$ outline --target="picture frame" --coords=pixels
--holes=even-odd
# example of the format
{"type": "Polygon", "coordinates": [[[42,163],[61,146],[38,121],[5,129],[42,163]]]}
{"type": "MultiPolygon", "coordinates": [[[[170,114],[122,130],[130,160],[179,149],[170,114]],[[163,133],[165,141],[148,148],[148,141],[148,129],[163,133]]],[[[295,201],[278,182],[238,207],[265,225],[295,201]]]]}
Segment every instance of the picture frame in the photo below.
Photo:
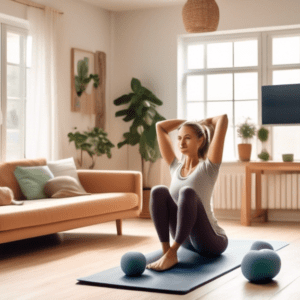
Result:
{"type": "Polygon", "coordinates": [[[95,59],[95,53],[85,50],[73,48],[71,50],[71,112],[80,112],[84,114],[96,114],[96,92],[93,86],[93,79],[88,83],[85,89],[81,94],[76,90],[75,77],[79,75],[78,72],[78,63],[81,61],[87,61],[88,66],[88,70],[87,77],[91,74],[96,74],[95,59]]]}

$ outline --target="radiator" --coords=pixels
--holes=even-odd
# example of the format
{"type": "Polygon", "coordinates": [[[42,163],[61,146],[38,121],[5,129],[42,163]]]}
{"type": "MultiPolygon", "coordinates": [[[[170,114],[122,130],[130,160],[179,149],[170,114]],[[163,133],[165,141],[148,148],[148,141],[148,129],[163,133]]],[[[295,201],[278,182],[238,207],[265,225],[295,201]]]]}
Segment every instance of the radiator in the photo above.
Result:
{"type": "MultiPolygon", "coordinates": [[[[290,173],[283,174],[261,174],[262,191],[261,194],[262,208],[265,209],[300,209],[300,174],[290,173]]],[[[242,194],[242,188],[245,178],[245,173],[222,174],[220,173],[217,180],[212,194],[213,206],[216,209],[231,209],[233,210],[241,208],[242,194]]],[[[251,204],[251,208],[255,210],[255,190],[256,184],[255,180],[256,174],[252,173],[251,204]]]]}

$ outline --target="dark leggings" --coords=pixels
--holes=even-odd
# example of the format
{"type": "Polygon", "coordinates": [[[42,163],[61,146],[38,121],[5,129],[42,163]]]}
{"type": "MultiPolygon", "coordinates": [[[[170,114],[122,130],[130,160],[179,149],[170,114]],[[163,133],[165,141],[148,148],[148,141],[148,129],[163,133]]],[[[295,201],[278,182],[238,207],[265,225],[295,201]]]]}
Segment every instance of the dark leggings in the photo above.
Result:
{"type": "Polygon", "coordinates": [[[228,240],[226,236],[216,234],[209,221],[201,200],[194,190],[189,187],[182,187],[179,192],[178,204],[175,202],[170,194],[168,187],[163,185],[159,185],[151,188],[150,201],[149,206],[152,219],[154,223],[160,242],[169,242],[169,229],[173,239],[183,247],[198,253],[203,256],[212,257],[220,255],[221,253],[225,251],[228,245],[228,240]]]}

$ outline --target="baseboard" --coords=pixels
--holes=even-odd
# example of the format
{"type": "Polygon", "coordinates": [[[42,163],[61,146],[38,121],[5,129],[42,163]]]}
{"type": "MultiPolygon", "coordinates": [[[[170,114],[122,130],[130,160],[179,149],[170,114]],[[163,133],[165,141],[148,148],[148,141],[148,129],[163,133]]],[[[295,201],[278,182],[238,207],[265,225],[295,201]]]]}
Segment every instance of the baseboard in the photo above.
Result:
{"type": "MultiPolygon", "coordinates": [[[[286,210],[268,209],[268,221],[290,222],[299,222],[300,220],[300,210],[286,210]]],[[[240,220],[241,214],[240,210],[233,210],[219,209],[215,209],[214,212],[215,216],[217,219],[236,220],[240,220]]]]}

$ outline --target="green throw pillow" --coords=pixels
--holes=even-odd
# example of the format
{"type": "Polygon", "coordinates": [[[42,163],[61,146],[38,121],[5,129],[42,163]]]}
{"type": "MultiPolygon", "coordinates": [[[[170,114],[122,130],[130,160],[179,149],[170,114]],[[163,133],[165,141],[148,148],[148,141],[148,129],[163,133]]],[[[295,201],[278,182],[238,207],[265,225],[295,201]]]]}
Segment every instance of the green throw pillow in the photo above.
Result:
{"type": "Polygon", "coordinates": [[[44,186],[49,179],[55,178],[53,174],[50,170],[48,166],[43,166],[23,167],[17,166],[14,172],[16,178],[23,193],[27,199],[27,200],[47,198],[46,194],[44,192],[44,186]]]}

